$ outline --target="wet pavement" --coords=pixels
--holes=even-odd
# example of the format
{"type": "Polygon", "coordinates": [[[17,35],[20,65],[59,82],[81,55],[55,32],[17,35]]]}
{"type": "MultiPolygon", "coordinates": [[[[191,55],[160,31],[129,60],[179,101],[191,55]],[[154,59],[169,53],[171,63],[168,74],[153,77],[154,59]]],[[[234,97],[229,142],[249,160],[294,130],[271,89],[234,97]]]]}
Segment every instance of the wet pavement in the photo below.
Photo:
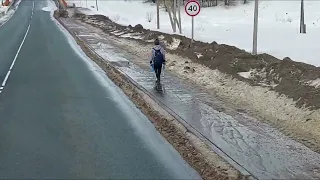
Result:
{"type": "Polygon", "coordinates": [[[259,179],[320,179],[320,155],[314,152],[305,146],[288,138],[277,130],[248,115],[242,110],[230,108],[224,102],[217,98],[201,92],[200,90],[182,81],[173,75],[167,72],[162,80],[166,90],[165,94],[160,94],[154,91],[155,76],[147,66],[139,66],[133,63],[138,57],[129,53],[113,44],[109,41],[107,36],[101,34],[99,30],[93,28],[91,29],[79,22],[69,19],[63,19],[63,22],[83,40],[93,48],[100,56],[109,61],[116,67],[124,73],[129,76],[141,86],[152,94],[155,98],[173,111],[227,155],[255,177],[259,179]]]}

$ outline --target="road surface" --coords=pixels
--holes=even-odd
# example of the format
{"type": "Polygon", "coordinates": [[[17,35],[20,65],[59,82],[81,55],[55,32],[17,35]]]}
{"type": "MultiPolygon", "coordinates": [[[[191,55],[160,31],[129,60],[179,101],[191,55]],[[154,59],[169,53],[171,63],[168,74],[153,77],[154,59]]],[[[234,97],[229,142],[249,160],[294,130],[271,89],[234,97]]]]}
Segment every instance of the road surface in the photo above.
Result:
{"type": "Polygon", "coordinates": [[[0,28],[0,80],[2,84],[0,98],[0,178],[81,178],[164,179],[194,179],[200,177],[159,134],[148,120],[93,63],[83,57],[80,52],[75,51],[72,43],[52,19],[49,12],[41,10],[47,5],[47,1],[40,1],[22,0],[16,12],[9,21],[0,28]]]}

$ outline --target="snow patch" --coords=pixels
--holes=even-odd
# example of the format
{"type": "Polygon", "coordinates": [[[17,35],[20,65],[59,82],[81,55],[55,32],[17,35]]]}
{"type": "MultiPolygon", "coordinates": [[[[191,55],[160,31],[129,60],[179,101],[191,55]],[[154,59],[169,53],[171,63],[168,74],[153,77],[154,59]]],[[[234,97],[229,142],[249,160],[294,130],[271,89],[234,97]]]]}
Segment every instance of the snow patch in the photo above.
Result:
{"type": "Polygon", "coordinates": [[[160,40],[163,40],[165,37],[162,35],[158,36],[159,41],[160,40]]]}
{"type": "Polygon", "coordinates": [[[0,6],[0,15],[4,13],[5,13],[8,8],[8,6],[0,6]]]}
{"type": "Polygon", "coordinates": [[[196,53],[196,55],[198,59],[204,56],[200,53],[196,53]]]}
{"type": "Polygon", "coordinates": [[[52,1],[54,0],[47,0],[46,3],[47,1],[47,6],[42,8],[42,11],[49,12],[50,12],[50,16],[53,21],[54,19],[53,15],[55,10],[57,10],[56,4],[52,1]]]}
{"type": "Polygon", "coordinates": [[[312,86],[316,88],[319,88],[320,86],[320,78],[317,78],[317,79],[309,81],[306,83],[308,86],[312,86]]]}
{"type": "Polygon", "coordinates": [[[21,1],[22,0],[17,0],[16,5],[17,6],[13,9],[10,9],[9,11],[9,7],[5,6],[1,6],[0,9],[1,13],[0,11],[0,27],[6,23],[13,15],[14,13],[17,9],[18,8],[21,1]]]}
{"type": "Polygon", "coordinates": [[[55,12],[53,11],[57,10],[56,4],[51,0],[48,0],[47,2],[47,6],[42,8],[42,11],[51,12],[55,12]]]}
{"type": "Polygon", "coordinates": [[[124,34],[120,35],[120,37],[129,38],[138,39],[142,39],[142,37],[135,33],[130,34],[132,33],[130,33],[126,33],[128,34],[124,34]]]}
{"type": "Polygon", "coordinates": [[[167,45],[167,48],[171,50],[176,50],[178,48],[181,41],[180,39],[173,38],[173,40],[172,38],[173,42],[167,45]]]}
{"type": "Polygon", "coordinates": [[[117,36],[124,34],[125,32],[117,30],[110,33],[113,34],[117,36]]]}
{"type": "Polygon", "coordinates": [[[247,79],[251,79],[252,77],[252,73],[256,71],[257,70],[253,69],[247,72],[239,72],[238,75],[242,77],[247,79]]]}

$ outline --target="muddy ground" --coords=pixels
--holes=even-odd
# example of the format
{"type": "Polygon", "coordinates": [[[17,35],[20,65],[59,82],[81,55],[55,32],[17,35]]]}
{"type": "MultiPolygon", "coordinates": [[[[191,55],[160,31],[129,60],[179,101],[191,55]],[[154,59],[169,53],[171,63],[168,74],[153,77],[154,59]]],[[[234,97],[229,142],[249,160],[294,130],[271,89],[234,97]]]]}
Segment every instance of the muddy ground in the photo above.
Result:
{"type": "MultiPolygon", "coordinates": [[[[123,91],[130,99],[152,122],[156,128],[180,154],[200,175],[203,179],[208,180],[225,180],[229,179],[236,180],[244,180],[249,178],[242,175],[236,170],[231,167],[226,168],[218,165],[214,161],[210,161],[208,157],[199,151],[199,147],[195,147],[193,142],[188,138],[182,130],[177,127],[177,122],[172,119],[165,117],[157,111],[153,109],[151,104],[146,99],[142,93],[132,84],[130,82],[126,77],[115,68],[106,61],[102,59],[93,52],[79,39],[73,33],[69,31],[70,33],[75,39],[78,44],[86,54],[89,57],[103,69],[106,73],[109,78],[119,87],[120,87],[123,91]],[[232,175],[228,174],[231,170],[232,175]]],[[[59,17],[67,17],[65,11],[60,14],[55,10],[54,17],[63,25],[59,19],[59,17]]],[[[218,159],[216,157],[210,159],[218,159]]]]}
{"type": "Polygon", "coordinates": [[[103,30],[104,32],[109,33],[119,30],[119,35],[129,34],[141,37],[141,39],[135,39],[142,43],[151,43],[155,38],[162,37],[162,41],[169,43],[179,42],[175,48],[167,48],[166,50],[177,55],[191,59],[192,61],[206,66],[212,69],[217,69],[222,72],[230,75],[238,80],[247,82],[255,86],[263,86],[268,87],[272,90],[285,95],[297,102],[296,107],[307,107],[312,110],[320,108],[320,89],[316,85],[312,85],[315,79],[320,78],[320,68],[307,64],[293,61],[288,57],[281,60],[274,57],[268,54],[253,55],[236,47],[223,44],[218,44],[215,42],[207,43],[196,41],[192,44],[190,39],[179,35],[170,35],[163,33],[144,29],[141,25],[131,26],[122,26],[111,21],[108,17],[101,15],[86,15],[76,12],[74,18],[81,20],[103,30]],[[250,78],[245,78],[239,75],[238,73],[251,71],[250,78]]]}

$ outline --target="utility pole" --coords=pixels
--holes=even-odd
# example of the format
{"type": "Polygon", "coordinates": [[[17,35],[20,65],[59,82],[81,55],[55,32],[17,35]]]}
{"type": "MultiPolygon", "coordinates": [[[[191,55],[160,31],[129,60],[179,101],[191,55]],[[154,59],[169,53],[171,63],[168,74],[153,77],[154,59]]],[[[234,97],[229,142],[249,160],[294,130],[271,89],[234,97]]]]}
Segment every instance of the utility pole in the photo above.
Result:
{"type": "Polygon", "coordinates": [[[301,7],[300,22],[300,33],[306,33],[306,26],[304,20],[304,0],[301,0],[301,7]]]}
{"type": "Polygon", "coordinates": [[[254,21],[253,36],[253,48],[252,52],[255,56],[257,53],[257,43],[258,27],[258,2],[259,4],[258,0],[255,0],[254,15],[254,21]]]}
{"type": "Polygon", "coordinates": [[[156,0],[157,6],[157,29],[160,29],[160,23],[159,12],[160,14],[159,10],[160,6],[159,8],[160,4],[160,0],[156,0]]]}
{"type": "Polygon", "coordinates": [[[182,28],[181,24],[182,26],[181,19],[181,0],[178,0],[178,11],[179,25],[180,29],[179,27],[179,33],[182,34],[182,28]]]}

